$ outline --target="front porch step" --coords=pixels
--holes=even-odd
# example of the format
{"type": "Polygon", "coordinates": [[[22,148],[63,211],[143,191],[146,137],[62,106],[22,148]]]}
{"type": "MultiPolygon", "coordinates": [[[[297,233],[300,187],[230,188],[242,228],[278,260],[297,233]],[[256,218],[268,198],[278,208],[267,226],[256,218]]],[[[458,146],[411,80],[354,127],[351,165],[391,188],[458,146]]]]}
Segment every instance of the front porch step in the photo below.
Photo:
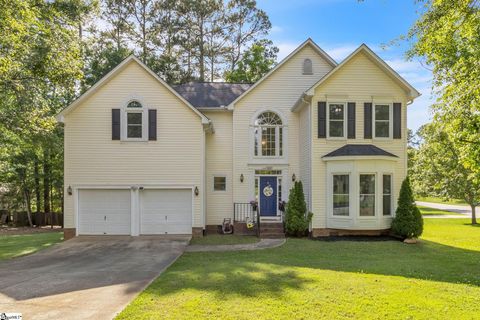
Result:
{"type": "Polygon", "coordinates": [[[285,238],[285,234],[284,230],[283,223],[273,222],[261,222],[260,225],[260,237],[263,238],[285,238]]]}

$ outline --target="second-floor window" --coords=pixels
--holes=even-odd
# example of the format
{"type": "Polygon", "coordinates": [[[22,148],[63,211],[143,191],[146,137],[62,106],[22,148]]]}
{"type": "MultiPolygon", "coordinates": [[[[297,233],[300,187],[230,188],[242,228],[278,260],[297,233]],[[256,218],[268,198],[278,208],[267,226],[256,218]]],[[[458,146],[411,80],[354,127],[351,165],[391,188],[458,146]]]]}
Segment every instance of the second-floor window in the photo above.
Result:
{"type": "Polygon", "coordinates": [[[145,140],[145,134],[144,126],[146,122],[146,115],[143,107],[141,103],[135,100],[128,103],[124,111],[124,116],[125,130],[123,134],[126,140],[145,140]]]}
{"type": "Polygon", "coordinates": [[[345,138],[345,131],[346,131],[345,127],[346,123],[345,119],[346,115],[346,108],[344,103],[328,103],[328,137],[333,138],[345,138]]]}
{"type": "Polygon", "coordinates": [[[391,137],[392,126],[391,115],[391,106],[388,104],[376,104],[374,110],[374,138],[387,138],[391,137]]]}
{"type": "Polygon", "coordinates": [[[254,155],[257,157],[279,157],[283,156],[283,124],[281,118],[274,112],[269,111],[267,112],[261,113],[255,121],[254,130],[254,155]]]}

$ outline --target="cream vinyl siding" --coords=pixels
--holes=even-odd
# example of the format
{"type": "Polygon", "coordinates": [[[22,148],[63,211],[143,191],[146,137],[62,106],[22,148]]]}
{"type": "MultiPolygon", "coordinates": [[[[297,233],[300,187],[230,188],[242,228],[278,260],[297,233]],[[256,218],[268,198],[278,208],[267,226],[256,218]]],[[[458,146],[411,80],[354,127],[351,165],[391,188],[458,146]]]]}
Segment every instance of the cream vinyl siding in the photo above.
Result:
{"type": "Polygon", "coordinates": [[[300,147],[300,179],[303,183],[303,187],[308,208],[311,208],[311,165],[311,143],[310,145],[311,137],[310,131],[311,123],[310,118],[311,106],[304,106],[299,113],[299,120],[300,126],[298,143],[300,147]]]}
{"type": "Polygon", "coordinates": [[[396,204],[401,183],[406,174],[407,165],[406,152],[406,109],[407,97],[406,92],[364,54],[361,53],[354,57],[331,77],[316,89],[312,101],[312,116],[311,120],[312,146],[312,210],[314,214],[312,224],[314,228],[326,228],[327,195],[326,184],[327,186],[326,162],[322,160],[322,156],[347,144],[373,144],[385,150],[398,156],[399,160],[394,164],[393,193],[394,211],[396,208],[396,204]],[[318,124],[318,101],[337,102],[356,102],[356,139],[345,139],[339,140],[319,139],[317,134],[318,124]],[[364,131],[364,102],[381,103],[402,102],[402,139],[363,139],[364,131]]]}
{"type": "Polygon", "coordinates": [[[269,168],[275,170],[283,170],[283,199],[286,200],[291,186],[291,174],[301,175],[299,171],[299,115],[289,111],[305,90],[310,87],[323,76],[333,68],[308,44],[293,56],[267,78],[234,105],[233,120],[233,157],[234,161],[233,174],[234,202],[248,202],[254,199],[254,175],[255,169],[269,168]],[[284,141],[284,157],[280,159],[272,159],[266,160],[253,158],[253,140],[251,124],[256,113],[267,110],[277,112],[284,122],[286,134],[284,141]],[[303,61],[308,58],[312,61],[313,75],[303,75],[303,61]],[[246,179],[241,184],[239,178],[242,173],[246,179]]]}
{"type": "Polygon", "coordinates": [[[233,179],[233,174],[232,169],[233,163],[232,130],[232,112],[226,111],[220,111],[216,112],[208,112],[204,113],[208,118],[212,120],[215,130],[215,134],[207,134],[206,139],[206,192],[207,194],[206,225],[218,225],[222,224],[224,218],[233,218],[233,189],[232,185],[233,179]],[[215,191],[213,186],[214,176],[222,176],[226,177],[226,191],[215,191]]]}
{"type": "MultiPolygon", "coordinates": [[[[203,155],[204,133],[200,117],[133,60],[118,74],[100,88],[77,108],[65,116],[65,189],[69,186],[73,188],[84,185],[104,186],[108,185],[117,186],[149,184],[167,186],[184,186],[192,188],[197,185],[201,194],[193,198],[194,226],[201,227],[204,223],[202,214],[204,191],[203,185],[204,161],[203,155]],[[122,108],[132,98],[138,99],[147,109],[157,109],[157,141],[134,142],[114,141],[111,137],[111,109],[122,108]]],[[[75,228],[74,205],[74,196],[65,195],[65,228],[75,228]]]]}

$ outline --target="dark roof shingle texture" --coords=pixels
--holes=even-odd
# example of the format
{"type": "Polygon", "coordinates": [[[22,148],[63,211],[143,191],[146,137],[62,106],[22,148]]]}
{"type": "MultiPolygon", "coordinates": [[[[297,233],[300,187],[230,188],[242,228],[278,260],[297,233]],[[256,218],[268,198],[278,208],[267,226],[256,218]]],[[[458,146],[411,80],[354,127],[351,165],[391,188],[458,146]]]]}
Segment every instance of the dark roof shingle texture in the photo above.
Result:
{"type": "Polygon", "coordinates": [[[365,144],[348,144],[327,154],[322,157],[331,157],[352,156],[382,156],[397,157],[397,156],[373,145],[365,144]]]}
{"type": "Polygon", "coordinates": [[[192,105],[197,108],[219,108],[223,106],[227,106],[243,93],[250,88],[251,84],[218,83],[217,82],[203,83],[195,83],[191,82],[186,84],[174,85],[171,87],[192,105]]]}

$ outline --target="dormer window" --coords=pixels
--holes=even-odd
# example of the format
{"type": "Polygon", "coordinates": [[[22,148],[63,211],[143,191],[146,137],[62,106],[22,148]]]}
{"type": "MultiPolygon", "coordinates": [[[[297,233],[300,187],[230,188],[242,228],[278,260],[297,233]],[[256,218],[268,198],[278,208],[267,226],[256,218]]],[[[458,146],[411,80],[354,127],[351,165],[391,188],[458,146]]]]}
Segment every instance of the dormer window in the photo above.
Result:
{"type": "Polygon", "coordinates": [[[304,60],[303,65],[303,74],[306,75],[312,75],[313,73],[313,68],[311,59],[308,59],[308,58],[304,60]]]}

